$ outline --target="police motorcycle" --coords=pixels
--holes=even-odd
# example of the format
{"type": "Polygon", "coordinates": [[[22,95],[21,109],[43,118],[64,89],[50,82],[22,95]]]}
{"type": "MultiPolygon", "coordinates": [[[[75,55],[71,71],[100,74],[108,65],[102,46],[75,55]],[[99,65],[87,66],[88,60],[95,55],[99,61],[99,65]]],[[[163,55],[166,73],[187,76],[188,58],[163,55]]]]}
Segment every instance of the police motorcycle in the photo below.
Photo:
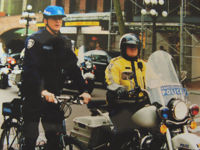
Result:
{"type": "Polygon", "coordinates": [[[94,88],[94,82],[95,78],[94,71],[96,67],[95,66],[92,62],[91,58],[86,56],[84,56],[84,62],[83,62],[79,64],[82,75],[85,81],[86,85],[88,88],[87,88],[89,93],[93,93],[92,92],[94,88]]]}
{"type": "Polygon", "coordinates": [[[23,68],[22,68],[24,56],[25,49],[23,49],[20,54],[20,58],[19,59],[18,64],[15,65],[11,71],[11,73],[9,75],[9,85],[12,86],[17,85],[17,86],[19,89],[18,95],[20,95],[21,81],[21,76],[23,68]]]}
{"type": "MultiPolygon", "coordinates": [[[[186,150],[200,150],[200,138],[196,135],[190,132],[196,128],[195,116],[199,113],[199,106],[195,104],[189,105],[187,99],[187,92],[180,83],[173,64],[171,55],[163,51],[156,51],[149,57],[147,65],[146,76],[146,90],[138,88],[130,91],[127,99],[118,100],[118,103],[122,103],[135,104],[142,103],[145,105],[132,112],[130,111],[125,112],[118,118],[111,120],[107,114],[98,108],[102,109],[107,106],[93,102],[91,109],[95,110],[96,115],[89,116],[77,117],[74,120],[74,127],[71,134],[87,145],[90,150],[99,149],[102,145],[106,150],[109,146],[109,138],[106,137],[113,129],[112,123],[116,123],[119,127],[128,124],[132,126],[133,134],[132,138],[123,144],[121,148],[123,150],[186,150]],[[123,118],[127,118],[130,119],[125,122],[122,121],[123,118]]],[[[132,75],[127,73],[124,79],[128,80],[132,78],[132,75]]]]}
{"type": "Polygon", "coordinates": [[[1,63],[0,76],[1,74],[0,83],[0,87],[4,89],[8,87],[8,86],[12,86],[12,83],[11,85],[10,81],[9,77],[11,73],[17,65],[17,62],[15,58],[13,58],[19,54],[16,55],[17,54],[11,54],[10,50],[9,49],[9,53],[5,55],[1,58],[1,63]]]}
{"type": "Polygon", "coordinates": [[[78,64],[81,70],[82,75],[84,79],[89,93],[93,93],[92,92],[94,88],[94,84],[95,78],[94,72],[96,68],[96,67],[93,63],[91,57],[85,56],[84,53],[84,48],[82,45],[79,49],[78,56],[77,55],[78,59],[78,64]]]}
{"type": "MultiPolygon", "coordinates": [[[[200,138],[188,131],[197,128],[194,118],[198,114],[199,110],[199,106],[195,104],[189,106],[187,98],[187,90],[183,88],[179,80],[174,67],[171,55],[163,51],[157,51],[151,55],[149,59],[147,64],[146,77],[146,82],[147,90],[149,94],[151,104],[154,104],[154,109],[156,108],[156,115],[158,114],[159,118],[152,115],[154,123],[158,120],[159,121],[160,131],[164,138],[163,144],[162,146],[166,149],[172,150],[173,149],[191,149],[193,150],[200,149],[200,138]]],[[[141,110],[140,110],[135,114],[133,116],[133,120],[134,118],[138,121],[142,120],[137,120],[137,116],[141,110]]]]}
{"type": "MultiPolygon", "coordinates": [[[[77,64],[79,67],[81,71],[81,73],[84,79],[89,93],[93,93],[92,92],[94,88],[94,82],[95,78],[94,71],[96,68],[92,61],[90,57],[84,56],[84,49],[82,46],[80,49],[79,47],[78,57],[77,55],[78,60],[77,64]]],[[[74,82],[70,77],[66,75],[66,78],[64,83],[64,87],[70,89],[74,89],[74,85],[73,82],[74,82]]]]}
{"type": "Polygon", "coordinates": [[[5,89],[9,86],[8,81],[8,76],[10,72],[10,68],[8,67],[7,58],[8,57],[4,56],[1,58],[0,69],[0,88],[5,89]]]}

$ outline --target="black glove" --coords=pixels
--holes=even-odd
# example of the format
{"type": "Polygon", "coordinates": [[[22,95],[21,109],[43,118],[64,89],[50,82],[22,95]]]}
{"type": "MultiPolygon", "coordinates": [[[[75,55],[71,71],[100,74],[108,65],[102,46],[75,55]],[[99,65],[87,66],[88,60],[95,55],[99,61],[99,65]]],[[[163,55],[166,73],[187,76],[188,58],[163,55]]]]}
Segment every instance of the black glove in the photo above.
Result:
{"type": "Polygon", "coordinates": [[[116,92],[117,96],[121,97],[122,98],[127,96],[128,95],[128,91],[123,87],[120,87],[116,89],[116,92]]]}

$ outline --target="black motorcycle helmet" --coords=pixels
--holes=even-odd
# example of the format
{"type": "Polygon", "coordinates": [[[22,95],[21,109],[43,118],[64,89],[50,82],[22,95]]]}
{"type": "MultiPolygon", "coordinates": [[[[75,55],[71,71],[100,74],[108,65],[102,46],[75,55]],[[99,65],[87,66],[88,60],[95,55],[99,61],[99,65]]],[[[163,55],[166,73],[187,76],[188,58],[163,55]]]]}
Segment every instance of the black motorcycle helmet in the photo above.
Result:
{"type": "Polygon", "coordinates": [[[119,47],[120,45],[121,56],[126,59],[132,61],[137,60],[140,54],[140,48],[141,46],[140,41],[137,35],[132,33],[128,33],[124,35],[123,35],[120,40],[119,47]],[[138,49],[138,55],[135,57],[131,57],[127,55],[126,50],[127,45],[135,45],[138,49]]]}

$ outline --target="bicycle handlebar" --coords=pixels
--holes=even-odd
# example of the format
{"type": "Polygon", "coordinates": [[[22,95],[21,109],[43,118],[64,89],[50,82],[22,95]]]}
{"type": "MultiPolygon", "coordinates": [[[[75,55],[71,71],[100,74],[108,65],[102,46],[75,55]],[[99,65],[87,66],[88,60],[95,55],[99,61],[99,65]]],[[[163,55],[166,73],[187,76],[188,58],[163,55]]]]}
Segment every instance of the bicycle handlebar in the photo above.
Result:
{"type": "Polygon", "coordinates": [[[56,99],[55,103],[57,104],[58,103],[63,103],[72,104],[76,104],[83,105],[84,104],[83,99],[82,97],[76,96],[56,96],[56,98],[54,99],[56,99]]]}
{"type": "Polygon", "coordinates": [[[75,96],[56,96],[56,100],[57,100],[56,104],[60,105],[59,108],[60,106],[60,110],[64,112],[64,117],[67,118],[71,115],[72,109],[70,105],[75,104],[79,105],[83,105],[84,104],[83,102],[83,98],[78,96],[77,97],[75,96]]]}

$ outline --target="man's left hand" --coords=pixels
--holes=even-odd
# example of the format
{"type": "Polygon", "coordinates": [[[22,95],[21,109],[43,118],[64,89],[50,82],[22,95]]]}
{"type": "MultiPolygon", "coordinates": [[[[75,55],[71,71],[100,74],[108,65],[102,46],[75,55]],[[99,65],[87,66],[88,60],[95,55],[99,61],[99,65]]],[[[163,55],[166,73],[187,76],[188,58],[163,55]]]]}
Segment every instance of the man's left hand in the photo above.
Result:
{"type": "Polygon", "coordinates": [[[78,96],[83,97],[83,100],[84,104],[88,104],[88,103],[91,99],[91,95],[88,93],[82,93],[82,94],[78,96]]]}

